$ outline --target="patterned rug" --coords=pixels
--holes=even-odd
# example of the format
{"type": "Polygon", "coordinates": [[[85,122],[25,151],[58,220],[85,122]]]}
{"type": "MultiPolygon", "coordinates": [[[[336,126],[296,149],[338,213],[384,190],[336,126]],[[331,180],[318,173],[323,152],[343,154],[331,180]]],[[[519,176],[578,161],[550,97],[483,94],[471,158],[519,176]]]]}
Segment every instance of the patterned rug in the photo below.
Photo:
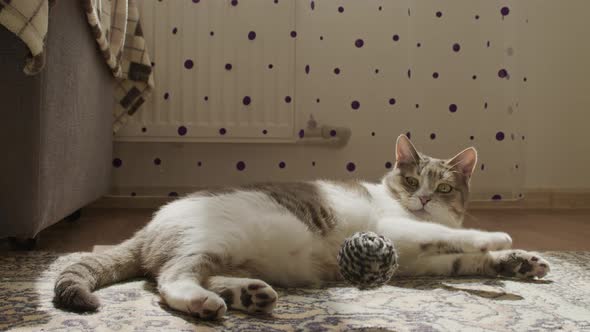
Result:
{"type": "Polygon", "coordinates": [[[98,313],[84,315],[66,312],[54,308],[52,304],[52,289],[54,279],[59,270],[76,258],[79,254],[61,255],[39,252],[24,254],[0,254],[0,330],[37,331],[199,331],[221,330],[242,331],[429,331],[590,331],[590,252],[549,252],[544,254],[552,265],[552,271],[545,281],[524,281],[505,279],[478,279],[454,278],[450,279],[420,278],[395,280],[391,285],[374,290],[361,291],[341,285],[323,289],[295,289],[279,290],[279,303],[272,317],[253,317],[229,311],[223,321],[216,323],[199,321],[181,313],[173,312],[160,303],[154,283],[143,280],[136,280],[98,290],[103,305],[98,313]]]}

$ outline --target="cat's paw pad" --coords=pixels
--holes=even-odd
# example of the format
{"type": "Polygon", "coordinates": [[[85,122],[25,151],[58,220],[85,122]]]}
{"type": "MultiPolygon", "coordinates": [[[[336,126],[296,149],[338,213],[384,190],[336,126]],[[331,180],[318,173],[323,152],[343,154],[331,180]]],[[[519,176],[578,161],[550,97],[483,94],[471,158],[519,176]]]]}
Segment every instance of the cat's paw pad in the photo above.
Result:
{"type": "Polygon", "coordinates": [[[477,246],[481,252],[491,251],[495,251],[509,249],[512,247],[512,238],[507,233],[501,232],[493,232],[485,234],[487,235],[478,241],[477,246]]]}
{"type": "Polygon", "coordinates": [[[271,312],[275,308],[278,297],[278,295],[271,286],[261,281],[257,282],[254,282],[241,289],[240,294],[240,302],[248,312],[266,314],[271,312]]]}
{"type": "Polygon", "coordinates": [[[499,252],[499,256],[493,261],[492,266],[493,270],[499,275],[508,277],[527,278],[544,278],[550,271],[550,266],[548,262],[539,255],[535,253],[518,250],[509,251],[499,252]]]}

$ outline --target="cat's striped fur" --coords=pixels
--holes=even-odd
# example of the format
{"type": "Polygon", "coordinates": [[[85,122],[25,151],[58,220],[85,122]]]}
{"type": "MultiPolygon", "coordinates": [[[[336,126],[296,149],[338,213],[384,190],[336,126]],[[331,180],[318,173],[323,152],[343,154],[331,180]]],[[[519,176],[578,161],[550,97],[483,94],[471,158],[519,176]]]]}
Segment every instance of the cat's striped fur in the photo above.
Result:
{"type": "Polygon", "coordinates": [[[289,287],[302,286],[318,286],[323,281],[340,280],[336,257],[343,240],[357,231],[372,231],[387,237],[393,242],[399,255],[398,275],[468,275],[542,277],[549,271],[549,264],[538,255],[517,250],[508,250],[512,241],[507,234],[460,229],[469,194],[469,181],[476,162],[476,151],[470,147],[449,160],[440,160],[419,154],[405,136],[400,136],[396,148],[396,166],[380,183],[324,181],[252,185],[199,192],[168,204],[155,214],[152,221],[132,238],[104,253],[88,255],[78,263],[69,266],[59,275],[55,285],[55,302],[62,307],[83,311],[96,310],[100,304],[92,291],[108,284],[138,276],[155,277],[161,297],[172,308],[206,318],[220,318],[228,308],[254,313],[268,313],[275,307],[278,296],[270,285],[289,287]]]}

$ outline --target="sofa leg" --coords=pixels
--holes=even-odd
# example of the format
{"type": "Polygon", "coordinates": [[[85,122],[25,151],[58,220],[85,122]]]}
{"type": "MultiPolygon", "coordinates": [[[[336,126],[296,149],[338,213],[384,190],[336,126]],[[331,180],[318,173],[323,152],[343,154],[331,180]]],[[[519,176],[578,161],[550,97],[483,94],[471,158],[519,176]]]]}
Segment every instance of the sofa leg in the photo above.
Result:
{"type": "Polygon", "coordinates": [[[68,221],[69,222],[73,222],[79,220],[81,216],[81,209],[79,209],[77,210],[71,214],[65,217],[64,220],[68,221]]]}
{"type": "Polygon", "coordinates": [[[13,250],[22,251],[31,251],[36,249],[39,243],[39,235],[37,235],[33,238],[22,239],[18,238],[10,238],[10,244],[13,250]]]}

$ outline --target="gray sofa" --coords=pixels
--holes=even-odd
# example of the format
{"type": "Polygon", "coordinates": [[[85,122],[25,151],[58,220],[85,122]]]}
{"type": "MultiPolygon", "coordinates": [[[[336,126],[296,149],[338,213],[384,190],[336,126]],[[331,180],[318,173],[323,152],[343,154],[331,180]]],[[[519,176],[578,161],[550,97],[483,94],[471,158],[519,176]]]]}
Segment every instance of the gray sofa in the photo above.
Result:
{"type": "Polygon", "coordinates": [[[35,238],[40,231],[69,215],[104,194],[109,189],[112,152],[112,138],[113,78],[99,51],[81,6],[81,0],[59,0],[50,12],[46,64],[44,70],[36,76],[26,76],[22,70],[27,49],[23,42],[0,25],[0,239],[10,237],[25,239],[35,238]]]}

